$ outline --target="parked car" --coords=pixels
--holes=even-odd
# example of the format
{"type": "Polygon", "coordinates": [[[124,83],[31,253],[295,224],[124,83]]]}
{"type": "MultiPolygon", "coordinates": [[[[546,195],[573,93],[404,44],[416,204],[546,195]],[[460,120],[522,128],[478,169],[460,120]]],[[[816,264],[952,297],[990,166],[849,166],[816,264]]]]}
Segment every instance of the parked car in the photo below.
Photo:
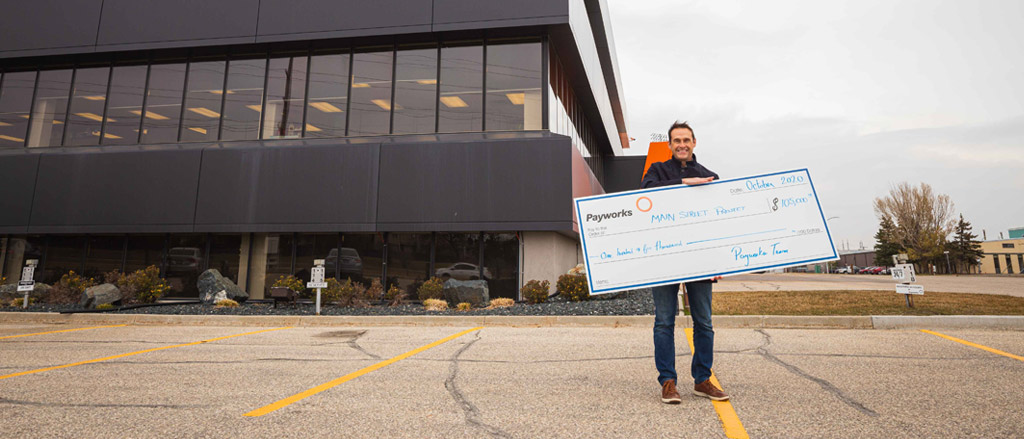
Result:
{"type": "Polygon", "coordinates": [[[875,274],[875,275],[879,274],[883,274],[883,272],[887,269],[884,267],[879,267],[881,266],[877,267],[873,267],[871,271],[870,270],[870,274],[875,274]]]}
{"type": "Polygon", "coordinates": [[[877,267],[872,266],[868,266],[863,268],[856,273],[861,274],[870,274],[873,269],[877,267]]]}
{"type": "MultiPolygon", "coordinates": [[[[459,262],[444,268],[439,268],[435,271],[435,275],[445,281],[451,278],[459,280],[475,280],[480,279],[480,270],[478,266],[470,263],[459,262]]],[[[491,279],[491,272],[484,266],[483,273],[484,279],[491,279]]]]}
{"type": "Polygon", "coordinates": [[[350,277],[357,280],[362,274],[363,266],[361,258],[357,251],[353,248],[342,247],[340,253],[340,259],[338,248],[332,248],[325,260],[325,274],[329,277],[333,277],[335,267],[338,267],[342,279],[350,277]]]}
{"type": "Polygon", "coordinates": [[[851,267],[847,266],[846,267],[842,267],[838,268],[834,271],[834,273],[839,274],[849,274],[853,273],[851,267]]]}
{"type": "Polygon", "coordinates": [[[201,249],[194,247],[174,247],[168,250],[168,259],[167,272],[181,272],[198,271],[201,265],[202,259],[202,253],[201,249]]]}

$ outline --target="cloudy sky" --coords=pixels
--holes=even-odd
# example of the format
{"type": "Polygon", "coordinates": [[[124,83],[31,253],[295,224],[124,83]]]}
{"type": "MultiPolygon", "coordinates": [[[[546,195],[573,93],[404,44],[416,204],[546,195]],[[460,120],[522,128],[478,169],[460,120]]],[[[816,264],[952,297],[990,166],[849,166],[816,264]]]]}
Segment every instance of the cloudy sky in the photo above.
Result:
{"type": "Polygon", "coordinates": [[[750,1],[608,0],[626,102],[629,134],[635,139],[629,154],[646,154],[651,133],[663,133],[675,119],[690,121],[699,140],[695,152],[702,163],[726,178],[808,167],[827,215],[840,217],[828,222],[837,246],[871,247],[878,223],[871,203],[899,182],[924,183],[949,196],[980,237],[984,228],[990,241],[1014,227],[1024,227],[1024,2],[1019,0],[825,1],[750,1]]]}

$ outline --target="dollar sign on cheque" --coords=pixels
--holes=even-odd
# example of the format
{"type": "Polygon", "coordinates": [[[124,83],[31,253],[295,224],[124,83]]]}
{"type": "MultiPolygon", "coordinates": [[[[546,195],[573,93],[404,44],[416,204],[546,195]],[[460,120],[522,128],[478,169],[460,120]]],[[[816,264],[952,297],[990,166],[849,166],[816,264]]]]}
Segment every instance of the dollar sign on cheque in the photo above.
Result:
{"type": "Polygon", "coordinates": [[[777,211],[778,209],[778,199],[777,197],[772,199],[772,211],[777,211]]]}

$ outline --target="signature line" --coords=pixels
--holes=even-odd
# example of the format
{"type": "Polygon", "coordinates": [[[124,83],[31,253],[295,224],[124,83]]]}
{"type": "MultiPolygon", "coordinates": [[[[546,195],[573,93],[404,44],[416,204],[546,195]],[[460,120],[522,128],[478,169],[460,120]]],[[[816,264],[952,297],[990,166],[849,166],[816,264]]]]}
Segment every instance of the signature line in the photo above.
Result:
{"type": "Polygon", "coordinates": [[[781,231],[786,229],[781,227],[780,229],[758,232],[736,235],[724,237],[702,240],[687,242],[687,245],[698,243],[728,239],[741,237],[760,234],[776,232],[781,231]]]}

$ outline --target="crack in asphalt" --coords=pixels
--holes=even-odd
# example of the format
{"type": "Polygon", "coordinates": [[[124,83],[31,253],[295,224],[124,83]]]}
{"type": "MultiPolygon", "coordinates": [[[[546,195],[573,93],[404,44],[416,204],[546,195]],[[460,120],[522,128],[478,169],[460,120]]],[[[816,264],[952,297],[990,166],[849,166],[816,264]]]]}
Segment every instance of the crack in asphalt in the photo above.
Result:
{"type": "Polygon", "coordinates": [[[473,403],[468,400],[458,387],[456,381],[459,363],[464,360],[458,358],[476,342],[480,340],[480,331],[475,331],[476,338],[465,344],[453,354],[450,359],[449,374],[445,382],[445,387],[448,391],[456,403],[463,411],[467,425],[486,431],[491,437],[506,438],[512,438],[510,435],[497,427],[489,425],[480,420],[480,414],[479,410],[473,403]]]}
{"type": "Polygon", "coordinates": [[[178,409],[199,408],[208,407],[203,405],[183,405],[161,404],[83,404],[61,403],[49,403],[30,401],[13,400],[0,397],[0,404],[6,404],[23,406],[44,407],[60,407],[73,408],[77,407],[94,408],[139,408],[178,409]]]}
{"type": "Polygon", "coordinates": [[[873,417],[879,417],[879,414],[847,395],[841,390],[827,380],[811,375],[797,367],[782,360],[770,353],[767,349],[772,343],[771,336],[761,328],[755,331],[762,334],[764,338],[762,344],[755,349],[761,356],[783,367],[792,373],[818,384],[824,390],[832,394],[842,402],[866,415],[873,417]]]}
{"type": "Polygon", "coordinates": [[[338,337],[340,333],[342,338],[349,338],[343,341],[317,344],[316,346],[336,345],[341,344],[349,347],[365,355],[370,358],[377,360],[381,360],[383,358],[369,351],[358,344],[358,340],[368,332],[364,330],[362,331],[337,331],[333,333],[325,333],[316,336],[319,337],[328,337],[333,336],[338,337]]]}
{"type": "MultiPolygon", "coordinates": [[[[597,362],[602,361],[630,360],[647,359],[654,359],[652,354],[647,356],[625,357],[591,358],[579,359],[540,360],[514,361],[516,360],[459,360],[460,362],[471,363],[515,364],[530,364],[553,363],[597,362]]],[[[435,362],[446,362],[451,360],[439,359],[421,358],[419,359],[410,359],[410,361],[435,362]]],[[[686,357],[690,355],[680,355],[676,357],[686,357]]]]}

